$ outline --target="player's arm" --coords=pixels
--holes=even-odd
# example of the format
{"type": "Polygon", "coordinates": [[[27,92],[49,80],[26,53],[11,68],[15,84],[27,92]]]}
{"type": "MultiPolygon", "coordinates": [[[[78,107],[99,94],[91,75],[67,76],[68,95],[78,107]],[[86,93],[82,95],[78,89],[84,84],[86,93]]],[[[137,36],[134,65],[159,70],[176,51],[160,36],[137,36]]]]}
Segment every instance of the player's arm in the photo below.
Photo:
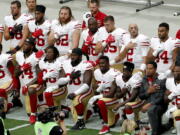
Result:
{"type": "MultiPolygon", "coordinates": [[[[54,45],[57,39],[55,37],[54,32],[55,31],[51,30],[48,36],[48,45],[54,45]]],[[[59,38],[59,37],[58,36],[58,38],[59,38]]]]}
{"type": "Polygon", "coordinates": [[[124,47],[121,47],[122,51],[121,52],[115,59],[110,62],[111,65],[117,63],[121,61],[126,57],[129,50],[134,48],[136,45],[137,44],[131,42],[129,43],[124,47]]]}
{"type": "Polygon", "coordinates": [[[10,32],[8,27],[6,26],[5,25],[4,32],[4,39],[7,40],[11,39],[12,38],[9,33],[10,32]]]}
{"type": "Polygon", "coordinates": [[[93,73],[93,71],[91,70],[86,70],[83,75],[83,84],[79,89],[74,92],[75,95],[78,95],[83,93],[89,90],[91,84],[93,73]]]}
{"type": "Polygon", "coordinates": [[[23,36],[18,45],[20,47],[22,47],[25,41],[28,37],[30,34],[29,27],[28,29],[28,24],[26,24],[23,28],[23,32],[22,30],[23,36]]]}
{"type": "Polygon", "coordinates": [[[71,49],[78,48],[81,34],[81,30],[79,29],[77,29],[73,31],[72,36],[72,45],[73,45],[71,49]]]}
{"type": "Polygon", "coordinates": [[[170,68],[171,71],[174,67],[176,60],[177,55],[180,53],[180,47],[178,47],[174,49],[172,53],[172,56],[173,62],[170,68]]]}
{"type": "Polygon", "coordinates": [[[1,27],[0,25],[0,29],[3,29],[1,30],[0,31],[0,43],[2,43],[3,35],[4,30],[3,26],[1,27]]]}
{"type": "Polygon", "coordinates": [[[102,45],[102,41],[98,41],[100,42],[97,42],[95,49],[95,53],[98,54],[102,52],[103,52],[104,48],[102,45]]]}

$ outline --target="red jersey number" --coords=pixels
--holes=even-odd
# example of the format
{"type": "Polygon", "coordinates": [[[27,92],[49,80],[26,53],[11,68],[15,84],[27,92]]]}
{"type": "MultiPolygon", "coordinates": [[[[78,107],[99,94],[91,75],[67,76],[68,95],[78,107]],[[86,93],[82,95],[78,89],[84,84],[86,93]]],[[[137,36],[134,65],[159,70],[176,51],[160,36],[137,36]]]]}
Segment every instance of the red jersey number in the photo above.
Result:
{"type": "MultiPolygon", "coordinates": [[[[22,35],[23,37],[22,32],[19,32],[15,34],[12,38],[13,40],[14,38],[18,40],[22,39],[22,35]]],[[[9,27],[9,31],[12,31],[12,27],[9,27]]]]}
{"type": "Polygon", "coordinates": [[[80,85],[81,83],[81,82],[80,78],[76,78],[78,79],[74,79],[71,83],[70,81],[70,85],[80,85]]]}
{"type": "Polygon", "coordinates": [[[57,40],[56,43],[59,47],[59,45],[64,46],[68,46],[69,45],[68,40],[68,34],[65,35],[57,40]]]}
{"type": "Polygon", "coordinates": [[[99,55],[95,53],[95,48],[96,44],[91,44],[89,48],[88,46],[88,55],[96,56],[99,55]]]}
{"type": "Polygon", "coordinates": [[[127,61],[132,62],[133,60],[132,56],[134,52],[134,49],[130,49],[127,54],[127,61]]]}
{"type": "Polygon", "coordinates": [[[44,46],[45,44],[45,40],[43,38],[39,37],[37,41],[37,45],[40,46],[44,46]]]}
{"type": "MultiPolygon", "coordinates": [[[[56,78],[48,78],[46,81],[50,83],[55,83],[56,82],[56,78]]],[[[47,73],[47,70],[45,69],[43,69],[43,73],[47,73]]]]}
{"type": "Polygon", "coordinates": [[[163,62],[164,64],[168,64],[168,52],[166,51],[162,51],[164,52],[160,53],[156,61],[157,62],[161,61],[160,60],[160,59],[164,61],[163,62]]]}
{"type": "MultiPolygon", "coordinates": [[[[117,52],[117,48],[114,44],[113,46],[111,42],[110,44],[108,44],[104,50],[105,53],[109,53],[108,52],[112,53],[116,53],[117,52]]],[[[113,41],[113,43],[114,43],[114,42],[113,41]]]]}
{"type": "Polygon", "coordinates": [[[4,67],[1,65],[0,65],[0,79],[4,78],[5,76],[5,72],[2,70],[1,69],[2,68],[4,67]]]}

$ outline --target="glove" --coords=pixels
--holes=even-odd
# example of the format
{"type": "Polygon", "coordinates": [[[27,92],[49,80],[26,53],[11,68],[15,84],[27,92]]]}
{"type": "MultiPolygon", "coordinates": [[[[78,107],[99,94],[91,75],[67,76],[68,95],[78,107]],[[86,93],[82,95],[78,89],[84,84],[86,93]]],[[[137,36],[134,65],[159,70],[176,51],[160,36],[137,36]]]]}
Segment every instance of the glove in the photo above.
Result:
{"type": "Polygon", "coordinates": [[[44,51],[42,50],[38,50],[40,51],[36,52],[35,56],[37,56],[35,57],[39,59],[44,55],[44,51]]]}
{"type": "Polygon", "coordinates": [[[88,54],[88,45],[84,44],[82,47],[82,51],[84,54],[88,54]]]}
{"type": "Polygon", "coordinates": [[[113,37],[111,33],[107,38],[102,44],[103,47],[106,47],[106,45],[111,43],[114,42],[115,42],[115,40],[114,35],[113,37]]]}
{"type": "Polygon", "coordinates": [[[180,29],[179,29],[176,34],[176,38],[179,39],[180,39],[180,29]]]}
{"type": "Polygon", "coordinates": [[[32,37],[34,38],[38,38],[39,36],[43,36],[43,32],[42,29],[36,29],[38,30],[34,30],[36,31],[32,33],[32,37]]]}
{"type": "Polygon", "coordinates": [[[17,32],[21,32],[23,28],[23,25],[21,24],[17,25],[16,25],[11,29],[13,30],[9,31],[10,36],[13,37],[17,32]]]}
{"type": "Polygon", "coordinates": [[[73,93],[70,93],[67,97],[68,99],[72,100],[77,96],[73,93]]]}
{"type": "Polygon", "coordinates": [[[106,40],[107,45],[108,44],[114,42],[115,42],[115,38],[114,35],[113,37],[111,33],[106,40]]]}
{"type": "Polygon", "coordinates": [[[77,78],[81,76],[81,71],[77,70],[79,71],[74,71],[76,72],[73,71],[70,76],[71,80],[77,79],[77,78]]]}
{"type": "Polygon", "coordinates": [[[86,39],[85,44],[87,45],[91,45],[94,39],[93,36],[88,35],[88,37],[86,39]]]}
{"type": "Polygon", "coordinates": [[[31,68],[32,67],[30,63],[25,63],[21,66],[21,70],[24,71],[25,71],[31,68]]]}
{"type": "Polygon", "coordinates": [[[22,94],[25,95],[26,95],[26,94],[28,91],[28,85],[27,87],[26,85],[22,87],[22,94]]]}
{"type": "Polygon", "coordinates": [[[11,55],[16,53],[17,51],[21,49],[21,47],[20,46],[16,46],[15,48],[5,53],[10,54],[11,54],[11,55]]]}
{"type": "Polygon", "coordinates": [[[165,79],[166,78],[171,74],[171,70],[168,70],[164,73],[159,74],[158,79],[161,80],[165,79]]]}
{"type": "Polygon", "coordinates": [[[13,29],[15,32],[15,33],[20,32],[22,31],[23,27],[23,25],[21,24],[17,25],[15,25],[13,29]]]}
{"type": "Polygon", "coordinates": [[[66,35],[67,31],[64,29],[59,30],[61,31],[55,31],[54,34],[55,39],[58,39],[63,36],[66,35]]]}

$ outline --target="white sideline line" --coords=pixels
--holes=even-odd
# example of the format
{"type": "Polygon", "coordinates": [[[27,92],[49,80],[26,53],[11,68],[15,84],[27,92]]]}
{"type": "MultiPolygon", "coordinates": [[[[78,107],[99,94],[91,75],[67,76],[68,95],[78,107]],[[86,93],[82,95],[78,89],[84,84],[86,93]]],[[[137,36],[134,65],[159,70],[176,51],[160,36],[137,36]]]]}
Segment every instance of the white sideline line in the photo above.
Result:
{"type": "Polygon", "coordinates": [[[17,126],[13,128],[8,129],[9,131],[13,131],[24,127],[30,126],[30,124],[22,124],[24,125],[17,126]]]}

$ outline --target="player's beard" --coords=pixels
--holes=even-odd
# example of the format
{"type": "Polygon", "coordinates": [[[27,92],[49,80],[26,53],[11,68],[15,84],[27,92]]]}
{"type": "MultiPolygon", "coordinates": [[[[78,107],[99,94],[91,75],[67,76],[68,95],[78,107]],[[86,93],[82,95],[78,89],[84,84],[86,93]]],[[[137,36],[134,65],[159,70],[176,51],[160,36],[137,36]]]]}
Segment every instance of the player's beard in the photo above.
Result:
{"type": "Polygon", "coordinates": [[[61,18],[59,18],[61,24],[66,24],[71,21],[71,17],[67,18],[69,19],[61,18]]]}
{"type": "Polygon", "coordinates": [[[81,61],[81,59],[76,59],[78,60],[71,61],[71,64],[73,67],[78,65],[81,61]]]}

